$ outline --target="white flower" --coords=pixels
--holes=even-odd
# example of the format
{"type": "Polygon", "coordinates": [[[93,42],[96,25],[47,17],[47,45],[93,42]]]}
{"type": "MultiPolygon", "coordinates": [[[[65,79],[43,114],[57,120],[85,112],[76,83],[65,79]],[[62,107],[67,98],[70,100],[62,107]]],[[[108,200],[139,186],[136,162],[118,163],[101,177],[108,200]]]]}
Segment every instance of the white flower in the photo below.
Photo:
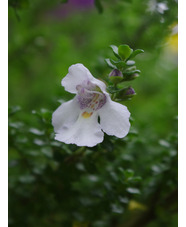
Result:
{"type": "Polygon", "coordinates": [[[59,141],[63,142],[67,144],[75,144],[79,146],[85,146],[92,147],[103,141],[104,134],[103,131],[109,135],[113,135],[117,137],[122,138],[128,134],[130,126],[129,117],[130,117],[130,113],[126,107],[116,102],[112,101],[109,95],[106,91],[106,85],[101,81],[97,79],[92,76],[88,69],[81,64],[76,64],[69,67],[69,73],[63,78],[62,82],[62,86],[64,86],[65,90],[76,95],[73,99],[69,101],[62,104],[58,108],[53,114],[52,119],[52,123],[54,127],[55,134],[55,139],[59,141]],[[98,117],[100,118],[100,122],[98,122],[98,117]]]}

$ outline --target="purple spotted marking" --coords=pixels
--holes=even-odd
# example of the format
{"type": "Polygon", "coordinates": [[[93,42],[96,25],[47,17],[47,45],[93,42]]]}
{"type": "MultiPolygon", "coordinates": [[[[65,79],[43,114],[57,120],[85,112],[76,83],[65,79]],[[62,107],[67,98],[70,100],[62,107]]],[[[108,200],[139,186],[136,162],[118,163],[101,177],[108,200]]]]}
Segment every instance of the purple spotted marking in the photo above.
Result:
{"type": "Polygon", "coordinates": [[[104,94],[100,91],[99,92],[96,90],[100,90],[99,87],[98,86],[93,84],[89,81],[85,81],[81,84],[83,85],[77,85],[76,88],[78,92],[77,96],[77,100],[80,106],[80,109],[87,109],[87,111],[95,111],[101,108],[106,102],[106,98],[105,94],[104,94]]]}

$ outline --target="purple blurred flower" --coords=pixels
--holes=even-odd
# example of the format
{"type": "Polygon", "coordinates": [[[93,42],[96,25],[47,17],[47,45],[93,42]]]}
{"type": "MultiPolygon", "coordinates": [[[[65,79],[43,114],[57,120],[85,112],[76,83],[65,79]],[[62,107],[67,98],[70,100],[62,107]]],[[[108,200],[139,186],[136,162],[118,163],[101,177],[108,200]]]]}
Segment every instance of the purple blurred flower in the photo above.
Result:
{"type": "Polygon", "coordinates": [[[85,11],[93,8],[94,6],[94,0],[68,0],[68,2],[63,4],[62,4],[52,12],[53,15],[58,18],[63,18],[67,17],[75,12],[80,11],[85,11]]]}

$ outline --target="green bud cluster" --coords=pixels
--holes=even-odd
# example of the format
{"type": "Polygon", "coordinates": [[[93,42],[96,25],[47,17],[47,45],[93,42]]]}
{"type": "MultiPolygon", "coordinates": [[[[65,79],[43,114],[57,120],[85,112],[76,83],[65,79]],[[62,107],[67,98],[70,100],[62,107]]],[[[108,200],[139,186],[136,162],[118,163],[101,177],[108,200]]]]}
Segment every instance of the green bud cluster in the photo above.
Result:
{"type": "Polygon", "coordinates": [[[114,45],[112,45],[110,46],[117,60],[109,59],[111,58],[105,59],[105,60],[107,64],[113,70],[109,73],[109,77],[110,87],[109,85],[108,90],[111,94],[115,93],[114,98],[119,100],[122,101],[131,99],[131,98],[136,94],[134,90],[131,86],[118,89],[118,85],[126,81],[130,81],[135,79],[140,76],[141,71],[136,68],[134,58],[139,54],[145,52],[141,49],[132,50],[128,45],[121,45],[118,47],[114,45]]]}

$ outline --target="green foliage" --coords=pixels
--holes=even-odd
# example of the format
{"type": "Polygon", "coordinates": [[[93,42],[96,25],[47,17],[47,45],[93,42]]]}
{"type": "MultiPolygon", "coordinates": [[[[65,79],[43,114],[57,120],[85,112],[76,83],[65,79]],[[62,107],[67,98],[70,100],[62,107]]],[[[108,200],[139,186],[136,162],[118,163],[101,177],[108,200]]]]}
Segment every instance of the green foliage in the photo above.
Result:
{"type": "Polygon", "coordinates": [[[177,227],[177,121],[176,117],[177,113],[177,54],[172,50],[172,46],[168,41],[171,36],[172,28],[177,22],[177,1],[171,0],[166,2],[168,9],[160,13],[157,4],[153,11],[149,11],[149,0],[117,1],[94,1],[93,7],[80,9],[69,5],[69,0],[65,5],[58,1],[42,0],[22,1],[9,0],[9,19],[9,226],[16,227],[50,226],[61,227],[114,227],[164,226],[177,227]],[[60,104],[56,101],[65,102],[74,96],[66,93],[60,85],[60,81],[67,73],[68,66],[79,62],[83,63],[90,70],[93,75],[107,83],[107,89],[113,100],[118,101],[127,106],[131,113],[131,126],[130,133],[123,139],[105,135],[104,142],[92,148],[80,147],[69,145],[55,141],[51,118],[53,112],[60,104]],[[108,77],[113,69],[121,70],[123,77],[108,77]],[[128,92],[133,87],[135,92],[130,98],[128,92]],[[19,22],[15,15],[15,9],[19,16],[19,22]],[[98,14],[94,4],[102,14],[98,14]]]}
{"type": "Polygon", "coordinates": [[[68,3],[68,0],[61,0],[61,3],[68,3]]]}
{"type": "MultiPolygon", "coordinates": [[[[90,222],[92,226],[97,226],[100,221],[102,226],[108,226],[113,219],[118,225],[125,216],[125,226],[130,225],[130,216],[134,212],[129,210],[130,206],[130,201],[134,200],[142,202],[147,207],[147,211],[139,211],[141,216],[134,216],[135,223],[144,221],[142,217],[150,212],[156,212],[153,207],[169,207],[167,212],[176,212],[176,194],[175,188],[177,171],[176,167],[177,163],[177,139],[176,134],[172,134],[165,140],[160,140],[159,143],[154,143],[150,137],[148,141],[141,137],[133,126],[127,138],[121,140],[116,138],[107,136],[102,144],[92,148],[83,147],[79,148],[74,145],[67,145],[53,140],[53,131],[50,120],[51,118],[51,111],[41,109],[32,113],[38,122],[36,128],[20,121],[18,115],[18,111],[9,117],[9,191],[10,195],[9,206],[12,207],[16,203],[16,209],[10,209],[10,226],[31,226],[35,223],[40,226],[50,226],[52,222],[57,226],[71,226],[73,221],[86,222],[90,222]],[[25,212],[31,214],[28,216],[22,216],[25,212]],[[174,198],[170,197],[174,194],[174,198]],[[171,202],[171,206],[167,205],[171,202]]],[[[162,223],[166,224],[170,220],[164,219],[162,223]]]]}
{"type": "Polygon", "coordinates": [[[20,9],[24,9],[29,7],[29,0],[8,0],[8,5],[14,8],[20,9]]]}
{"type": "Polygon", "coordinates": [[[100,0],[94,0],[95,7],[96,7],[99,13],[103,13],[103,8],[102,4],[100,0]]]}
{"type": "Polygon", "coordinates": [[[109,81],[110,87],[109,85],[107,89],[111,94],[115,94],[112,98],[118,101],[124,101],[129,100],[137,93],[133,92],[129,92],[129,90],[133,91],[134,90],[130,87],[124,87],[124,83],[123,85],[122,82],[130,81],[135,79],[139,77],[139,75],[141,71],[137,69],[136,70],[135,61],[129,59],[133,58],[139,54],[145,52],[141,49],[138,49],[134,51],[129,46],[125,44],[126,45],[121,45],[118,47],[114,45],[110,45],[111,48],[113,52],[117,59],[118,60],[109,59],[105,59],[105,61],[109,67],[113,69],[109,75],[109,81]]]}

